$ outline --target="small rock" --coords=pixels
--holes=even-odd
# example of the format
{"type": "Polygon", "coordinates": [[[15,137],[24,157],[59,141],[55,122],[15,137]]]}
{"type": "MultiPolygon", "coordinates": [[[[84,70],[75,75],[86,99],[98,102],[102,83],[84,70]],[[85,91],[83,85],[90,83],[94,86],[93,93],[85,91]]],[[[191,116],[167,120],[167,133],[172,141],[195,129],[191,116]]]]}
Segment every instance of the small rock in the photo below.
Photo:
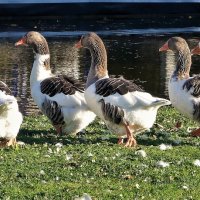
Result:
{"type": "Polygon", "coordinates": [[[143,150],[139,150],[135,152],[136,155],[140,155],[142,157],[147,157],[147,155],[145,151],[143,150]]]}
{"type": "Polygon", "coordinates": [[[165,168],[165,167],[169,167],[169,163],[162,161],[158,161],[157,164],[157,166],[165,168]]]}

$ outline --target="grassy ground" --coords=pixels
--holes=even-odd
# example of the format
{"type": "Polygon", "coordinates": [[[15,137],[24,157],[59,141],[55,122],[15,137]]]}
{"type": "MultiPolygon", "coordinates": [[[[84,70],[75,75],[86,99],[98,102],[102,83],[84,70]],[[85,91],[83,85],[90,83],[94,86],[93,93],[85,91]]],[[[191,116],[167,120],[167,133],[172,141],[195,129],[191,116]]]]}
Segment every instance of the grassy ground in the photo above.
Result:
{"type": "Polygon", "coordinates": [[[200,167],[194,165],[194,161],[200,158],[200,151],[199,149],[200,139],[189,137],[189,129],[198,127],[197,124],[185,118],[170,107],[166,107],[159,110],[156,125],[149,131],[137,136],[138,146],[136,149],[132,148],[127,148],[117,145],[117,137],[111,134],[101,122],[97,120],[86,129],[85,133],[75,137],[56,137],[55,132],[47,119],[43,116],[35,116],[25,117],[17,139],[22,141],[26,144],[15,148],[6,148],[0,150],[0,199],[10,200],[17,199],[73,199],[86,193],[90,195],[93,199],[100,199],[104,200],[111,199],[158,199],[162,200],[183,199],[199,199],[200,189],[199,185],[200,177],[200,167]],[[162,151],[159,146],[162,143],[172,145],[169,149],[162,151]],[[158,166],[159,161],[166,162],[166,167],[158,166]],[[181,127],[176,129],[175,125],[178,121],[181,122],[181,127]],[[146,157],[142,157],[140,149],[146,152],[146,157]]]}

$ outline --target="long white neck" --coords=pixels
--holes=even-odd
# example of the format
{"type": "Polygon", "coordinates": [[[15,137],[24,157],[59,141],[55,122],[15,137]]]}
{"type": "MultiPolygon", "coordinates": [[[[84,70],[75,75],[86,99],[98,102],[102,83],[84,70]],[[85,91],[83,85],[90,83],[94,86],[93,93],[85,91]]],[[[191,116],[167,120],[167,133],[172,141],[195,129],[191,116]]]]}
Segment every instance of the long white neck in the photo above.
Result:
{"type": "Polygon", "coordinates": [[[52,74],[50,68],[50,67],[45,66],[45,62],[49,62],[50,56],[49,54],[42,55],[40,54],[36,54],[35,57],[31,73],[30,78],[30,85],[31,87],[34,83],[39,81],[39,82],[47,78],[52,76],[52,74]]]}

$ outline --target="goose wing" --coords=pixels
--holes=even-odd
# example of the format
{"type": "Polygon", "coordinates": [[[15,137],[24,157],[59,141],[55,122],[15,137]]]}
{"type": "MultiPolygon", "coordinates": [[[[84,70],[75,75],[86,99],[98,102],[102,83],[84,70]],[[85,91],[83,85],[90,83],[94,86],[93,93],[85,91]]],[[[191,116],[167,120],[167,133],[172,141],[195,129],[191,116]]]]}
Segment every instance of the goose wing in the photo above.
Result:
{"type": "Polygon", "coordinates": [[[197,98],[200,97],[200,75],[196,75],[198,76],[195,76],[185,81],[185,83],[183,85],[183,89],[187,89],[186,90],[188,93],[189,91],[192,96],[197,98]]]}
{"type": "Polygon", "coordinates": [[[106,78],[100,80],[96,82],[95,87],[96,85],[96,94],[101,96],[98,98],[100,98],[104,99],[105,103],[110,103],[113,105],[119,106],[119,107],[123,108],[144,107],[151,106],[154,102],[158,101],[158,98],[153,97],[148,93],[147,93],[141,88],[133,82],[125,79],[119,78],[106,78]]]}
{"type": "Polygon", "coordinates": [[[60,76],[51,77],[44,80],[40,83],[40,88],[42,93],[45,94],[48,99],[52,101],[56,101],[60,106],[72,106],[81,105],[81,104],[83,100],[84,85],[73,78],[69,77],[65,75],[58,75],[60,76]]]}

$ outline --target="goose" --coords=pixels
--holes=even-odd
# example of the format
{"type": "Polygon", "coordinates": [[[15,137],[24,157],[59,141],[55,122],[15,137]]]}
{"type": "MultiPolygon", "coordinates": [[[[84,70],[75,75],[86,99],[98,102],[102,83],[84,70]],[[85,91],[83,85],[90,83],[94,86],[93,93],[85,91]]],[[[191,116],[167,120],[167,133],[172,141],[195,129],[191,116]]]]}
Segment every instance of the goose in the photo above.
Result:
{"type": "MultiPolygon", "coordinates": [[[[160,52],[167,51],[169,50],[174,52],[176,61],[175,69],[172,74],[169,80],[168,87],[169,98],[173,106],[181,113],[191,119],[195,121],[200,122],[200,77],[199,75],[193,76],[195,77],[190,77],[190,70],[192,62],[191,59],[191,53],[189,47],[187,43],[183,38],[179,37],[171,37],[159,50],[160,52]]],[[[192,137],[193,136],[200,136],[200,129],[198,129],[191,132],[192,137]]],[[[195,52],[193,49],[193,53],[195,52]]]]}
{"type": "Polygon", "coordinates": [[[22,114],[19,111],[17,100],[12,94],[10,89],[8,87],[4,82],[0,81],[0,131],[0,146],[3,147],[8,146],[12,146],[16,145],[16,138],[18,134],[19,130],[23,120],[22,114]]]}
{"type": "Polygon", "coordinates": [[[80,40],[76,45],[77,48],[81,48],[81,47],[89,49],[91,56],[91,64],[86,83],[85,98],[88,105],[95,114],[101,118],[105,123],[110,130],[112,132],[118,135],[119,139],[117,144],[123,144],[123,137],[127,135],[127,140],[125,144],[126,147],[134,147],[138,144],[135,138],[135,135],[151,128],[155,122],[158,108],[165,105],[169,105],[170,101],[165,99],[154,97],[150,94],[146,92],[134,83],[130,81],[123,78],[109,78],[107,67],[107,55],[105,47],[100,37],[94,32],[90,32],[82,36],[80,40]]]}
{"type": "Polygon", "coordinates": [[[95,119],[95,115],[88,107],[85,100],[84,95],[84,87],[82,83],[68,76],[63,74],[57,75],[52,74],[50,67],[50,54],[48,44],[46,40],[43,35],[38,32],[30,31],[23,36],[19,41],[15,43],[15,46],[23,45],[32,47],[35,55],[30,77],[30,82],[31,94],[34,101],[39,108],[50,120],[52,124],[55,128],[58,135],[66,134],[67,135],[71,134],[73,135],[79,132],[91,123],[95,119]]]}

